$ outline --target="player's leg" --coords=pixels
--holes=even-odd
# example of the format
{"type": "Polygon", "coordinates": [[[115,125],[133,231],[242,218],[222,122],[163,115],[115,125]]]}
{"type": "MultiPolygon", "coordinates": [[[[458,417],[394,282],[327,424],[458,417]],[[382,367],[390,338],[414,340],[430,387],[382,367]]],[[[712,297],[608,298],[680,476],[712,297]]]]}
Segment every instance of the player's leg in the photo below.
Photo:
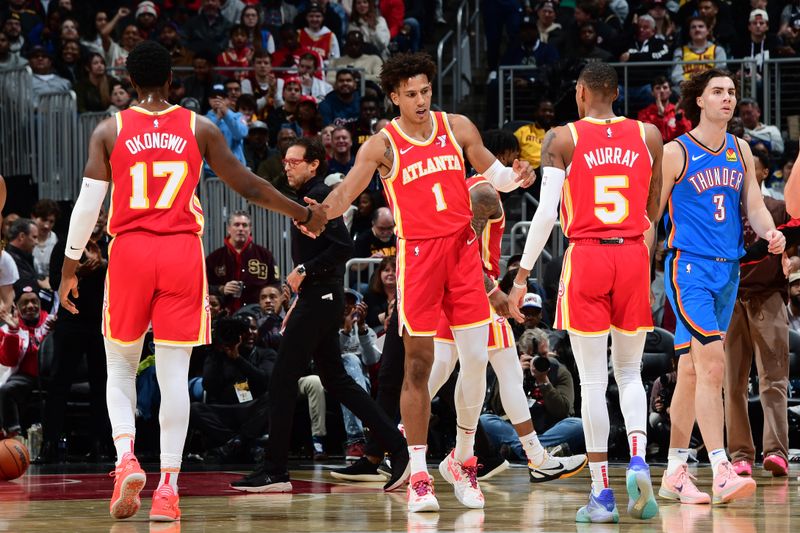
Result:
{"type": "Polygon", "coordinates": [[[172,521],[180,519],[177,481],[180,472],[183,450],[189,422],[190,404],[188,389],[188,371],[192,347],[174,346],[155,344],[156,373],[161,395],[161,405],[159,413],[160,435],[160,468],[161,474],[158,486],[153,495],[153,505],[150,515],[150,520],[163,521],[172,521]]]}
{"type": "Polygon", "coordinates": [[[611,354],[615,380],[618,386],[620,406],[625,422],[631,458],[630,463],[626,471],[626,487],[629,497],[628,511],[634,518],[649,519],[656,515],[658,509],[654,496],[649,468],[645,461],[647,438],[647,413],[648,405],[641,377],[641,360],[647,332],[641,331],[629,336],[612,328],[612,343],[611,354]]]}
{"type": "Polygon", "coordinates": [[[542,482],[571,476],[583,469],[587,461],[586,456],[581,454],[570,457],[557,458],[549,456],[540,442],[533,425],[527,399],[523,387],[523,374],[516,348],[512,346],[489,351],[490,362],[497,378],[497,385],[504,410],[515,430],[528,461],[530,482],[542,482]]]}
{"type": "Polygon", "coordinates": [[[606,401],[606,392],[608,384],[607,347],[608,335],[594,336],[587,336],[570,333],[570,340],[581,382],[581,414],[584,430],[592,487],[589,504],[578,510],[576,522],[618,522],[619,518],[613,493],[610,489],[608,466],[608,443],[610,424],[606,401]]]}
{"type": "Polygon", "coordinates": [[[450,377],[458,361],[458,352],[454,341],[449,342],[436,338],[434,341],[434,360],[432,365],[428,385],[430,398],[434,398],[438,392],[450,377]]]}

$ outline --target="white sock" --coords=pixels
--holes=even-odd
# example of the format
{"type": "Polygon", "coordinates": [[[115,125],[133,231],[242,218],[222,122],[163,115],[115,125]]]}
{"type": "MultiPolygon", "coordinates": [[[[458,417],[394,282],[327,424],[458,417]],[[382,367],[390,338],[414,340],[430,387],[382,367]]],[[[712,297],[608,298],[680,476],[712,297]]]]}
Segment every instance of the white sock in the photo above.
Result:
{"type": "Polygon", "coordinates": [[[590,462],[589,465],[592,482],[592,490],[594,495],[598,496],[602,490],[609,488],[608,467],[608,461],[603,461],[601,462],[590,462]]]}
{"type": "Polygon", "coordinates": [[[635,433],[629,433],[628,438],[629,448],[631,457],[638,456],[645,460],[647,441],[646,435],[637,432],[635,433]]]}
{"type": "Polygon", "coordinates": [[[719,449],[711,450],[709,453],[709,459],[711,463],[712,469],[714,476],[718,475],[718,470],[721,464],[729,460],[725,451],[722,447],[719,449]]]}
{"type": "Polygon", "coordinates": [[[178,489],[177,482],[179,474],[179,470],[167,470],[162,468],[158,488],[166,484],[170,485],[173,490],[177,495],[178,489]]]}
{"type": "Polygon", "coordinates": [[[474,455],[474,446],[476,429],[467,429],[457,426],[456,443],[454,453],[455,460],[462,463],[466,461],[474,455]]]}
{"type": "Polygon", "coordinates": [[[412,476],[417,473],[422,472],[427,473],[426,452],[428,446],[422,445],[418,445],[416,446],[412,445],[408,446],[408,450],[410,461],[410,472],[412,476]]]}
{"type": "Polygon", "coordinates": [[[689,448],[669,448],[668,455],[667,475],[672,475],[683,465],[687,464],[689,453],[689,448]]]}
{"type": "Polygon", "coordinates": [[[124,454],[134,452],[134,435],[126,433],[127,434],[121,434],[114,438],[114,444],[117,457],[115,465],[119,465],[124,454]]]}
{"type": "Polygon", "coordinates": [[[535,430],[533,432],[527,435],[519,437],[522,446],[528,459],[529,463],[535,467],[541,466],[544,462],[546,458],[546,453],[539,440],[535,430]]]}

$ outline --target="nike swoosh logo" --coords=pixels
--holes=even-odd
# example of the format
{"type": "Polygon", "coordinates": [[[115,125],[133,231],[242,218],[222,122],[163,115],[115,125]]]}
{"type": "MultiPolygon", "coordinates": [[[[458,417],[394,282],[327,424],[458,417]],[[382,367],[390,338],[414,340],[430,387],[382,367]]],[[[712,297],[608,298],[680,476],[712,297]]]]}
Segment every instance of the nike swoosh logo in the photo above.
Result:
{"type": "Polygon", "coordinates": [[[728,480],[725,480],[725,481],[717,486],[721,489],[725,487],[727,483],[728,480]]]}
{"type": "Polygon", "coordinates": [[[473,237],[472,239],[468,239],[467,242],[467,244],[468,246],[475,242],[477,239],[477,237],[473,237]]]}
{"type": "Polygon", "coordinates": [[[77,248],[70,246],[70,249],[73,250],[78,251],[82,249],[78,248],[77,248]]]}
{"type": "Polygon", "coordinates": [[[403,155],[405,154],[413,148],[413,146],[411,146],[404,149],[401,149],[399,150],[401,155],[403,155]]]}
{"type": "Polygon", "coordinates": [[[679,493],[682,492],[683,486],[684,485],[679,485],[681,486],[675,486],[675,491],[679,493]]]}
{"type": "Polygon", "coordinates": [[[459,471],[458,473],[458,469],[453,467],[452,463],[448,465],[448,469],[453,477],[455,481],[459,481],[461,477],[459,471]]]}
{"type": "Polygon", "coordinates": [[[696,161],[700,159],[706,155],[704,154],[699,154],[701,155],[693,156],[691,157],[692,161],[696,161]]]}

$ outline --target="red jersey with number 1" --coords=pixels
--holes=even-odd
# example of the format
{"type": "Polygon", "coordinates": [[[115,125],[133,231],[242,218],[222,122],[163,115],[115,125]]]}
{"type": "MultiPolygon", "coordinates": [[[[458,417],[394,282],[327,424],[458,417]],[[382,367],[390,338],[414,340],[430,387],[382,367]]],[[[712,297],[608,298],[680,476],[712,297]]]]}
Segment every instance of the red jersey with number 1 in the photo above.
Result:
{"type": "Polygon", "coordinates": [[[609,119],[594,119],[586,118],[568,125],[575,147],[571,163],[562,192],[561,219],[564,233],[569,239],[586,238],[639,237],[648,229],[647,204],[652,168],[651,156],[645,140],[645,131],[642,122],[621,117],[609,119]]]}
{"type": "Polygon", "coordinates": [[[413,139],[402,131],[396,118],[382,130],[389,140],[393,153],[394,163],[389,175],[384,178],[384,191],[395,220],[397,236],[404,239],[428,239],[452,235],[469,225],[472,217],[471,203],[465,177],[465,167],[462,151],[451,130],[445,112],[430,112],[433,127],[429,138],[423,142],[413,139]]]}
{"type": "Polygon", "coordinates": [[[112,192],[107,231],[113,236],[130,231],[143,231],[158,234],[170,234],[183,233],[202,234],[204,220],[201,206],[195,192],[199,182],[203,161],[195,137],[196,114],[178,105],[159,112],[150,112],[138,107],[116,113],[117,138],[110,156],[112,175],[112,192]]]}
{"type": "MultiPolygon", "coordinates": [[[[505,214],[501,203],[500,202],[501,216],[498,218],[488,220],[480,237],[480,250],[482,263],[484,272],[495,281],[500,278],[500,266],[499,264],[501,252],[502,239],[505,227],[505,214]]],[[[482,183],[490,183],[481,175],[476,175],[467,179],[467,186],[470,191],[476,186],[482,183]]]]}

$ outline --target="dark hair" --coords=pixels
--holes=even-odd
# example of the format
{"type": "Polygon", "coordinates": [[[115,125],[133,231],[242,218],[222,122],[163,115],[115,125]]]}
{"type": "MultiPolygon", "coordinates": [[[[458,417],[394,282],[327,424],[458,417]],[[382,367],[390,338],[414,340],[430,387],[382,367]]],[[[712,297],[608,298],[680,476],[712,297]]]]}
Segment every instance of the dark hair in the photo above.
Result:
{"type": "Polygon", "coordinates": [[[155,88],[163,86],[168,81],[171,71],[171,57],[167,49],[157,42],[147,40],[137,45],[130,53],[127,58],[126,67],[133,83],[142,88],[155,88]]]}
{"type": "Polygon", "coordinates": [[[700,109],[696,102],[697,98],[701,96],[711,79],[718,77],[728,77],[733,81],[736,95],[739,96],[739,86],[736,77],[728,71],[718,68],[714,68],[705,71],[699,72],[681,83],[681,89],[682,101],[681,106],[687,118],[695,125],[699,123],[700,117],[700,109]]]}
{"type": "Polygon", "coordinates": [[[29,235],[31,231],[31,227],[36,224],[30,219],[26,218],[19,218],[11,225],[9,229],[8,238],[9,242],[15,240],[20,234],[29,235]]]}
{"type": "Polygon", "coordinates": [[[257,101],[253,94],[241,94],[237,100],[236,105],[236,110],[240,111],[243,107],[257,111],[257,101]]]}
{"type": "Polygon", "coordinates": [[[208,62],[212,66],[216,65],[216,56],[213,51],[207,48],[202,49],[194,53],[193,61],[198,59],[202,59],[208,62]]]}
{"type": "MultiPolygon", "coordinates": [[[[253,54],[252,59],[253,64],[255,60],[255,59],[268,58],[272,61],[272,54],[270,54],[267,50],[261,49],[257,49],[253,54]]],[[[254,6],[250,6],[248,7],[252,7],[254,6]]]]}
{"type": "Polygon", "coordinates": [[[316,160],[320,162],[315,172],[315,176],[327,176],[326,150],[318,138],[300,137],[293,142],[288,146],[301,146],[305,148],[304,160],[308,163],[310,163],[316,160]]]}
{"type": "Polygon", "coordinates": [[[236,32],[241,32],[245,34],[245,35],[249,34],[247,29],[244,25],[240,24],[234,24],[230,29],[228,34],[232,37],[236,32]]]}
{"type": "Polygon", "coordinates": [[[318,56],[313,53],[309,52],[307,52],[302,54],[299,58],[298,62],[305,59],[309,59],[313,60],[314,66],[315,68],[319,68],[318,60],[318,56]]]}
{"type": "Polygon", "coordinates": [[[520,150],[519,141],[511,131],[499,129],[485,130],[482,134],[483,145],[494,155],[497,156],[508,151],[516,151],[520,150]]]}
{"type": "Polygon", "coordinates": [[[32,217],[45,218],[51,215],[58,219],[61,213],[60,207],[56,201],[49,199],[41,199],[33,207],[31,213],[32,217]]]}
{"type": "Polygon", "coordinates": [[[356,78],[356,74],[354,70],[348,68],[344,68],[336,71],[335,80],[338,81],[339,77],[343,75],[349,75],[353,77],[354,79],[356,78]]]}
{"type": "Polygon", "coordinates": [[[575,7],[579,8],[587,14],[593,21],[599,17],[599,8],[597,4],[596,0],[578,0],[575,7]]]}
{"type": "Polygon", "coordinates": [[[769,170],[770,168],[770,163],[768,154],[760,150],[751,150],[753,155],[754,159],[758,159],[761,163],[763,167],[769,170]]]}
{"type": "Polygon", "coordinates": [[[214,286],[216,287],[208,287],[208,297],[215,296],[219,301],[223,310],[226,304],[226,298],[224,294],[220,289],[221,288],[214,286]]]}
{"type": "Polygon", "coordinates": [[[702,16],[696,15],[688,18],[685,23],[687,29],[690,27],[692,22],[695,21],[700,21],[706,26],[707,30],[709,26],[707,21],[702,16]]]}
{"type": "Polygon", "coordinates": [[[617,92],[619,83],[616,70],[605,62],[590,62],[581,71],[578,78],[578,82],[586,86],[591,92],[599,94],[607,98],[611,98],[617,92]]]}
{"type": "Polygon", "coordinates": [[[758,103],[755,99],[749,98],[742,98],[738,103],[738,107],[740,107],[744,105],[751,105],[760,110],[760,107],[758,103]]]}
{"type": "Polygon", "coordinates": [[[665,83],[670,83],[670,87],[671,85],[670,80],[668,80],[665,76],[661,75],[659,75],[654,78],[652,82],[652,86],[654,87],[658,85],[661,85],[665,83]]]}
{"type": "Polygon", "coordinates": [[[380,75],[381,87],[385,94],[389,94],[396,91],[402,82],[419,75],[425,75],[428,79],[428,81],[432,83],[436,73],[436,65],[428,53],[420,52],[415,53],[402,53],[391,57],[384,63],[380,75]]]}
{"type": "Polygon", "coordinates": [[[240,316],[234,317],[222,317],[217,320],[216,327],[213,332],[213,343],[218,345],[227,346],[233,346],[240,342],[243,335],[248,332],[249,324],[240,316]]]}
{"type": "Polygon", "coordinates": [[[384,256],[378,266],[373,273],[369,283],[369,291],[382,295],[384,294],[384,288],[380,273],[390,264],[396,265],[396,256],[384,256]]]}

